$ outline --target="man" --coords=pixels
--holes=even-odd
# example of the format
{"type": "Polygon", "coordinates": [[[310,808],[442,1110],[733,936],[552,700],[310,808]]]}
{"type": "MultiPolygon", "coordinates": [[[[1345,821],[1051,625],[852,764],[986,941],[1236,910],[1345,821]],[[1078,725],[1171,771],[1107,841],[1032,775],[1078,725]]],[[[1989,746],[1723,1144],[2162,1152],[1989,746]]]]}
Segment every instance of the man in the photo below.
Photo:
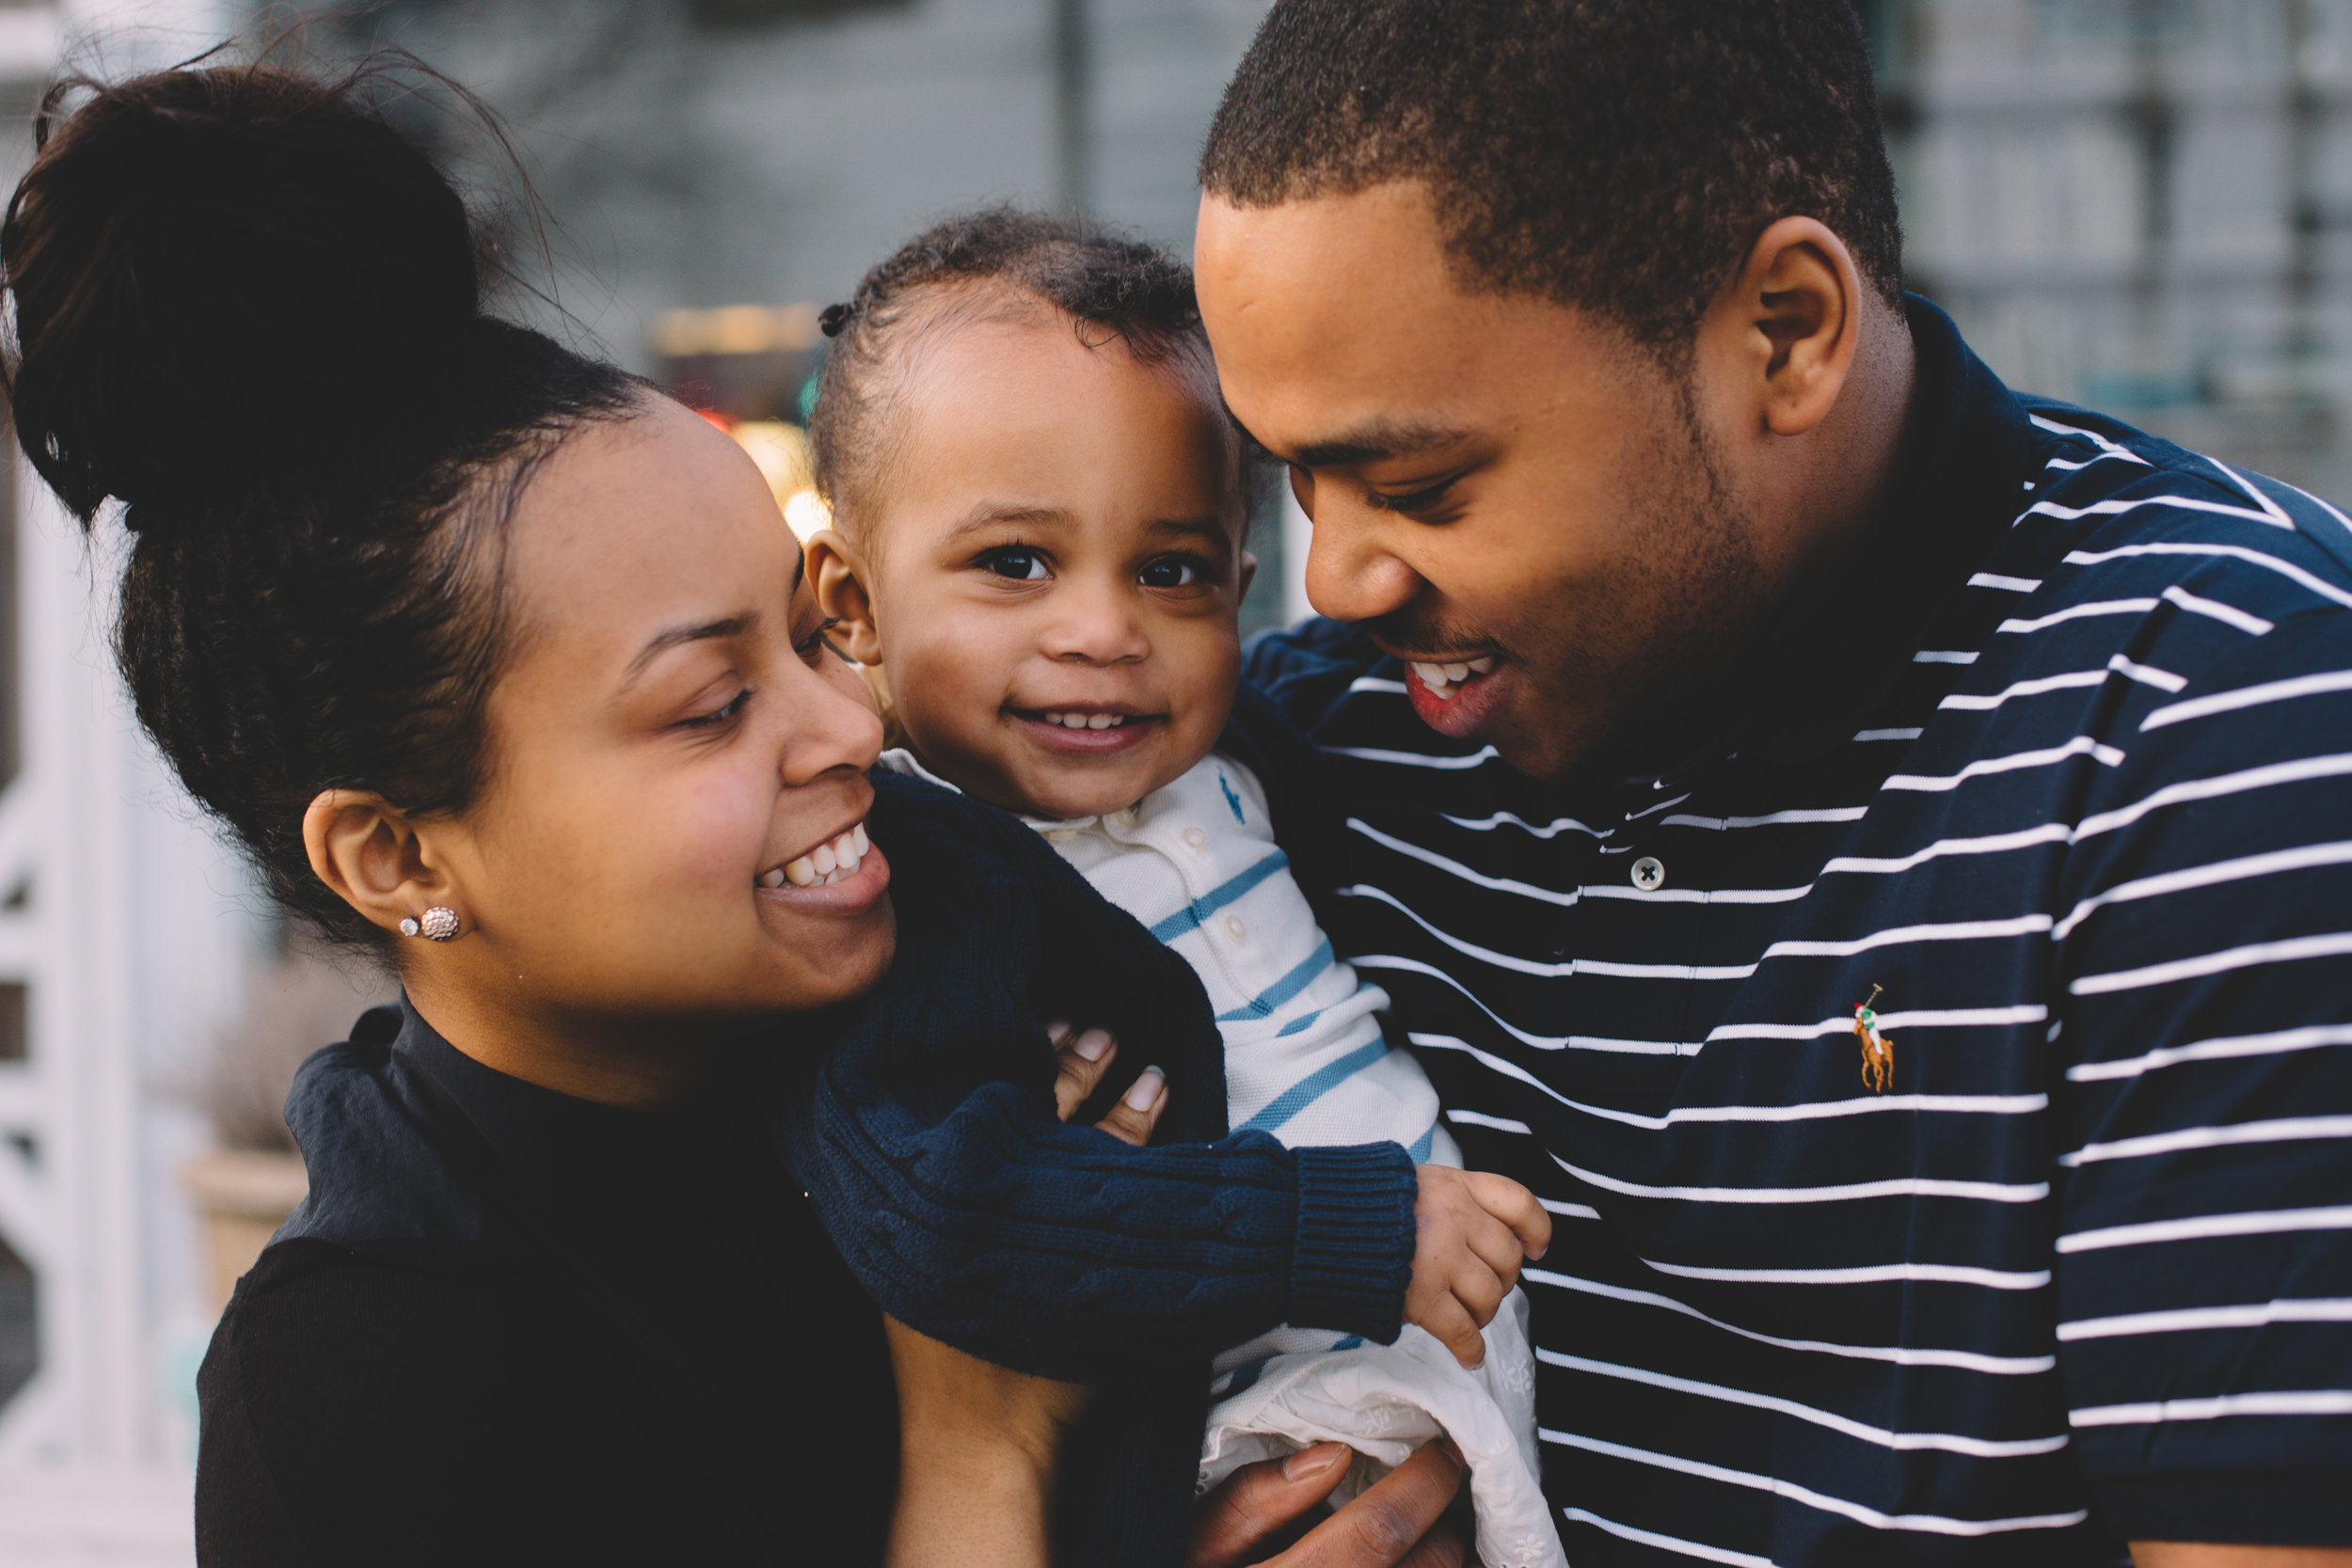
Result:
{"type": "Polygon", "coordinates": [[[2327,503],[2088,413],[2010,395],[1931,305],[1901,293],[1898,220],[1861,29],[1837,0],[1278,0],[1220,107],[1203,156],[1198,286],[1232,412],[1290,471],[1315,530],[1307,591],[1327,620],[1260,643],[1252,668],[1332,757],[1348,847],[1341,951],[1391,990],[1472,1163],[1527,1181],[1562,1223],[1549,1258],[1530,1270],[1548,1490],[1577,1563],[2352,1563],[2352,523],[2327,503]]]}

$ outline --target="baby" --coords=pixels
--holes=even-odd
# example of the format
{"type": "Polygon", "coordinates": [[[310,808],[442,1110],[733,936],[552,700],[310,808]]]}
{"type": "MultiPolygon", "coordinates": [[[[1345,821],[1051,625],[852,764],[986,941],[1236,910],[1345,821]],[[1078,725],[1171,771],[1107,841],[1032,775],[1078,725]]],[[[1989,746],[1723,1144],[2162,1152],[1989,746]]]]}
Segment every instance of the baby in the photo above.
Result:
{"type": "MultiPolygon", "coordinates": [[[[1145,245],[1099,239],[1054,219],[998,210],[936,228],[870,272],[852,305],[827,313],[834,343],[812,425],[819,478],[837,529],[809,541],[807,566],[840,648],[875,673],[905,745],[882,764],[961,790],[1028,820],[1093,886],[1190,963],[1207,991],[1223,1037],[1232,1128],[1263,1130],[1294,1148],[1396,1141],[1420,1164],[1460,1165],[1432,1088],[1410,1054],[1390,1047],[1379,1017],[1389,999],[1336,958],[1273,830],[1298,781],[1245,765],[1286,754],[1264,704],[1235,705],[1241,657],[1236,613],[1251,578],[1243,454],[1221,404],[1185,268],[1145,245]]],[[[1312,1329],[1279,1328],[1219,1357],[1200,1484],[1211,1486],[1238,1465],[1329,1438],[1346,1442],[1383,1468],[1438,1434],[1452,1436],[1470,1465],[1483,1561],[1502,1568],[1565,1563],[1538,1486],[1525,1297],[1514,1290],[1483,1334],[1458,1305],[1382,1347],[1312,1329]]]]}

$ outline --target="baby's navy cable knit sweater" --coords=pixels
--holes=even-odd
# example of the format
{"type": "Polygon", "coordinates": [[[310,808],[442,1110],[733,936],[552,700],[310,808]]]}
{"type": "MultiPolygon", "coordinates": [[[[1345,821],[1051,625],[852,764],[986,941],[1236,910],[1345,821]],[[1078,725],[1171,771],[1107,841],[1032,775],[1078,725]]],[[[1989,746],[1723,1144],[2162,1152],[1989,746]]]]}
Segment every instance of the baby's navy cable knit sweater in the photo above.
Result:
{"type": "MultiPolygon", "coordinates": [[[[1098,893],[1014,816],[916,780],[879,774],[869,832],[891,859],[899,951],[884,983],[827,1019],[829,1046],[812,1066],[780,1073],[771,1112],[780,1140],[825,1227],[856,1277],[886,1312],[930,1337],[1014,1370],[1113,1385],[1064,1454],[1062,1560],[1082,1564],[1179,1561],[1213,1354],[1286,1322],[1390,1341],[1399,1332],[1414,1247],[1415,1170],[1397,1144],[1289,1149],[1261,1132],[1226,1134],[1220,1035],[1192,969],[1098,893]],[[1053,1016],[1109,1029],[1120,1041],[1122,1077],[1157,1064],[1168,1077],[1171,1098],[1150,1148],[1135,1148],[1090,1126],[1094,1106],[1066,1126],[1055,1115],[1055,1056],[1043,1022],[1053,1016]]],[[[1097,1095],[1103,1106],[1124,1085],[1115,1080],[1097,1095]]]]}

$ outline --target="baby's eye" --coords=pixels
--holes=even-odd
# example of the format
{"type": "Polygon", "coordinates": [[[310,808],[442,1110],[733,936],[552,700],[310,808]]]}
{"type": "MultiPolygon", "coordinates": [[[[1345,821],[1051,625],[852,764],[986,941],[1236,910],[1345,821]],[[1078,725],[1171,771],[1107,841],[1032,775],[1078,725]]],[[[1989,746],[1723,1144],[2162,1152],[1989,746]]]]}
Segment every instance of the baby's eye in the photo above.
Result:
{"type": "Polygon", "coordinates": [[[1005,547],[985,552],[978,563],[985,569],[1002,578],[1017,580],[1042,580],[1049,576],[1042,552],[1024,547],[1005,547]]]}
{"type": "Polygon", "coordinates": [[[1208,579],[1203,563],[1195,559],[1186,557],[1168,557],[1156,560],[1145,565],[1138,574],[1138,582],[1143,586],[1162,589],[1195,586],[1208,579]]]}

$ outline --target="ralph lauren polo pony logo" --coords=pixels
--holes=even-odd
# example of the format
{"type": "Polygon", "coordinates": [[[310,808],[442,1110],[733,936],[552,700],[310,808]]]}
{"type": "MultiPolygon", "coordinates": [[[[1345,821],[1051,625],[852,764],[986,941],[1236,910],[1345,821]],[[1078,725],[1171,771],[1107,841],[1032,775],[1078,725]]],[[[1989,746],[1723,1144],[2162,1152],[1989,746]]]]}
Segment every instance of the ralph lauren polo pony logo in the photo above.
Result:
{"type": "Polygon", "coordinates": [[[1869,997],[1854,1007],[1854,1033],[1862,1043],[1862,1073],[1865,1084],[1875,1093],[1883,1093],[1891,1085],[1893,1058],[1891,1039],[1880,1033],[1877,1015],[1872,1006],[1883,991],[1883,986],[1874,985],[1869,997]]]}

